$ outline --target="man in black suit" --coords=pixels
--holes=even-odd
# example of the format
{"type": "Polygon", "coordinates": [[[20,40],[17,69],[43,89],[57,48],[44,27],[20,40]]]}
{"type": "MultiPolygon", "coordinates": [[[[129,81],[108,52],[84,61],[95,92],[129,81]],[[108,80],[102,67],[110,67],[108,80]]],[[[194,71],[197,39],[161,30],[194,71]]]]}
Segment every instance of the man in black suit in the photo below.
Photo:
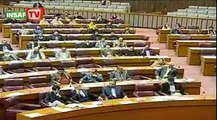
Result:
{"type": "Polygon", "coordinates": [[[158,79],[164,79],[169,77],[167,76],[177,77],[178,72],[177,68],[175,68],[173,63],[170,62],[170,64],[169,62],[167,66],[164,66],[162,67],[156,71],[157,76],[155,77],[158,79]]]}
{"type": "Polygon", "coordinates": [[[167,82],[163,83],[161,88],[161,92],[162,92],[168,95],[186,95],[186,92],[185,94],[184,89],[182,85],[178,83],[176,83],[174,77],[173,76],[169,76],[167,80],[167,82]]]}
{"type": "Polygon", "coordinates": [[[87,40],[84,42],[79,44],[79,48],[92,48],[96,45],[92,42],[89,42],[89,40],[87,40]]]}
{"type": "Polygon", "coordinates": [[[4,41],[3,39],[2,44],[0,44],[0,51],[2,51],[9,50],[9,51],[13,50],[10,44],[9,45],[5,39],[4,41]]]}
{"type": "Polygon", "coordinates": [[[75,16],[74,14],[73,19],[83,19],[85,18],[77,13],[75,13],[75,16]]]}
{"type": "Polygon", "coordinates": [[[41,34],[39,33],[44,34],[44,31],[39,25],[37,26],[36,27],[33,31],[33,34],[41,34]]]}
{"type": "Polygon", "coordinates": [[[52,91],[49,93],[47,93],[44,99],[44,104],[45,102],[48,106],[53,107],[62,105],[72,103],[68,100],[69,99],[64,96],[60,94],[60,87],[57,85],[55,85],[52,87],[52,91]]]}
{"type": "Polygon", "coordinates": [[[50,40],[63,41],[64,41],[64,37],[57,32],[59,31],[54,31],[54,33],[50,36],[50,40]]]}
{"type": "Polygon", "coordinates": [[[156,55],[153,49],[150,48],[150,45],[146,45],[145,47],[141,52],[142,55],[145,56],[155,56],[156,55]]]}
{"type": "Polygon", "coordinates": [[[137,50],[135,50],[134,46],[130,46],[129,49],[126,50],[125,55],[126,56],[138,56],[139,55],[139,51],[137,50]]]}
{"type": "Polygon", "coordinates": [[[109,86],[103,87],[102,90],[102,96],[105,100],[112,99],[127,98],[127,96],[124,92],[120,86],[116,86],[116,81],[112,81],[114,80],[110,81],[110,82],[109,86]]]}
{"type": "Polygon", "coordinates": [[[84,102],[95,101],[99,98],[97,96],[92,94],[93,93],[90,93],[88,89],[82,89],[80,84],[79,83],[76,87],[75,85],[75,88],[71,90],[71,94],[70,94],[72,99],[77,101],[80,102],[84,102]]]}
{"type": "Polygon", "coordinates": [[[115,35],[115,34],[112,30],[110,37],[109,35],[109,40],[118,40],[119,36],[115,35]]]}
{"type": "Polygon", "coordinates": [[[47,41],[47,39],[42,33],[38,33],[40,34],[36,34],[33,38],[33,41],[47,41]]]}

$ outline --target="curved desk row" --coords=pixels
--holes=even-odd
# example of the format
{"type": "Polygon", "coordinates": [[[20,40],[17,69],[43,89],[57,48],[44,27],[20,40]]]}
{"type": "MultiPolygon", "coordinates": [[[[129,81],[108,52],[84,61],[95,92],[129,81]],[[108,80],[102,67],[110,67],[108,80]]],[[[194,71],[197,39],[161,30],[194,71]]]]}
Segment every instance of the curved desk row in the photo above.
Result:
{"type": "MultiPolygon", "coordinates": [[[[101,53],[102,49],[98,48],[68,48],[70,49],[66,49],[71,53],[71,56],[84,55],[86,55],[94,57],[100,57],[101,55],[101,53]]],[[[45,54],[46,57],[55,57],[56,50],[57,51],[61,49],[56,48],[58,49],[44,49],[40,50],[45,54]]],[[[18,55],[19,57],[24,58],[25,58],[28,52],[32,50],[12,50],[14,51],[10,51],[10,53],[14,53],[18,55]]],[[[123,52],[123,53],[129,49],[130,48],[119,48],[115,47],[110,49],[114,51],[113,52],[118,54],[119,52],[123,52]]],[[[158,55],[160,54],[160,50],[161,49],[152,47],[150,48],[155,51],[153,52],[158,55]]],[[[140,53],[141,53],[141,51],[145,48],[143,47],[135,47],[134,50],[140,53]]],[[[4,52],[2,51],[0,51],[0,56],[1,58],[4,54],[4,52]]],[[[140,56],[142,56],[141,54],[140,56]]]]}
{"type": "Polygon", "coordinates": [[[166,47],[169,49],[174,49],[174,47],[173,43],[177,40],[198,40],[196,41],[200,40],[215,41],[216,41],[216,35],[204,34],[186,34],[188,35],[182,34],[168,34],[167,37],[167,42],[166,47]]]}
{"type": "Polygon", "coordinates": [[[161,96],[159,97],[153,97],[135,98],[123,99],[111,100],[100,102],[92,102],[84,103],[77,105],[72,104],[59,107],[46,108],[37,110],[24,112],[17,115],[17,120],[40,120],[44,119],[55,120],[113,120],[142,120],[146,119],[155,120],[196,120],[216,120],[216,97],[192,96],[161,96]]]}
{"type": "MultiPolygon", "coordinates": [[[[70,40],[91,40],[92,38],[91,39],[92,34],[62,34],[65,39],[68,39],[65,41],[70,40]]],[[[118,36],[123,37],[123,40],[141,40],[148,41],[149,39],[150,38],[144,35],[132,34],[115,34],[118,36]]],[[[27,48],[27,44],[31,41],[33,40],[34,35],[21,35],[19,41],[19,49],[25,49],[27,48]]],[[[107,40],[110,38],[108,37],[112,34],[103,34],[102,37],[103,37],[107,40]]],[[[44,34],[45,37],[50,38],[48,37],[52,34],[44,34]]]]}
{"type": "MultiPolygon", "coordinates": [[[[61,34],[88,34],[89,32],[89,30],[85,28],[79,29],[81,28],[45,28],[44,30],[45,34],[53,34],[55,30],[56,31],[57,31],[61,34]]],[[[105,34],[111,34],[109,33],[113,32],[117,34],[125,34],[125,30],[124,28],[120,29],[122,28],[107,29],[105,28],[101,28],[97,30],[99,31],[97,32],[105,34]]],[[[11,43],[14,44],[18,44],[18,40],[17,42],[15,35],[17,31],[22,30],[20,29],[11,29],[10,34],[11,43]]],[[[33,34],[33,29],[25,29],[25,31],[28,31],[28,34],[33,34]]],[[[131,34],[135,34],[136,32],[136,30],[130,29],[129,32],[131,34]]]]}
{"type": "MultiPolygon", "coordinates": [[[[10,36],[10,29],[15,28],[13,29],[18,28],[23,28],[21,27],[28,28],[34,28],[40,24],[34,24],[20,23],[16,23],[14,24],[3,24],[2,27],[3,37],[5,38],[9,38],[10,36]]],[[[87,28],[87,24],[75,24],[73,25],[65,24],[63,25],[39,25],[43,28],[87,28]]],[[[117,27],[115,28],[124,28],[129,27],[129,24],[115,24],[113,25],[117,27]]],[[[99,28],[104,28],[106,24],[97,24],[95,25],[99,28]]]]}

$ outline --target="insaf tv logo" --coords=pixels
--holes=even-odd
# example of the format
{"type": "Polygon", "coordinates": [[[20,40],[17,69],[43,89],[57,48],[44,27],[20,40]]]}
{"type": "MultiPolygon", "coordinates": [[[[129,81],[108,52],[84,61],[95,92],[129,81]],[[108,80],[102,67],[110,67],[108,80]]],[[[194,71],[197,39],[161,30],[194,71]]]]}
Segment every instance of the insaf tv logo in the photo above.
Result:
{"type": "Polygon", "coordinates": [[[46,11],[42,8],[26,8],[26,14],[29,21],[38,21],[42,20],[45,12],[46,11]]]}

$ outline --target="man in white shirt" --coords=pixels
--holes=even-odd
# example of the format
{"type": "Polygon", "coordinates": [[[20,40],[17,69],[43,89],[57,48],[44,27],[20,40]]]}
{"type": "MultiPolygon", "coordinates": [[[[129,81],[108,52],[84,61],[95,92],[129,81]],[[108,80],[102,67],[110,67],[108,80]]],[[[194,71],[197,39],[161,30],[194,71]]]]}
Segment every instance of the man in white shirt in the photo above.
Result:
{"type": "Polygon", "coordinates": [[[66,59],[71,58],[71,55],[69,51],[64,47],[62,47],[61,50],[58,50],[55,55],[56,58],[59,59],[66,59]]]}
{"type": "Polygon", "coordinates": [[[46,59],[46,58],[43,52],[40,51],[38,47],[36,47],[31,51],[29,51],[27,56],[26,59],[27,60],[37,60],[46,59]]]}
{"type": "Polygon", "coordinates": [[[107,44],[105,41],[105,38],[100,39],[102,40],[97,41],[97,43],[95,45],[96,48],[105,48],[107,44]]]}
{"type": "Polygon", "coordinates": [[[11,51],[6,50],[5,52],[4,50],[4,55],[2,57],[3,60],[6,61],[17,61],[22,59],[18,57],[17,54],[13,53],[9,52],[11,51]]]}
{"type": "Polygon", "coordinates": [[[175,68],[173,63],[171,61],[170,64],[169,62],[167,66],[164,66],[162,67],[156,71],[157,75],[156,78],[159,79],[164,79],[169,77],[167,76],[170,76],[177,77],[178,73],[178,72],[177,68],[175,68]]]}

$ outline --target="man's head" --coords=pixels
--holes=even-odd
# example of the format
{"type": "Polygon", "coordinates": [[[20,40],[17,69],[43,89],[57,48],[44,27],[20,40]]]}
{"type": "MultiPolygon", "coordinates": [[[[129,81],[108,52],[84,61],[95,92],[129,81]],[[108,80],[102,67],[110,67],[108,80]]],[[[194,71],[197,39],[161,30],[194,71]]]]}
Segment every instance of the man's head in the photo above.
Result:
{"type": "Polygon", "coordinates": [[[160,65],[164,65],[165,63],[165,59],[164,58],[160,58],[159,57],[158,62],[160,65]]]}
{"type": "Polygon", "coordinates": [[[168,80],[169,84],[174,84],[175,80],[176,79],[172,76],[168,76],[168,80]]]}
{"type": "Polygon", "coordinates": [[[121,37],[120,36],[118,40],[120,41],[118,42],[123,42],[123,38],[121,37]]]}
{"type": "Polygon", "coordinates": [[[108,22],[108,25],[112,25],[112,22],[108,22]]]}
{"type": "Polygon", "coordinates": [[[174,67],[174,63],[170,62],[169,61],[168,66],[169,68],[173,68],[174,67]]]}
{"type": "Polygon", "coordinates": [[[54,35],[59,35],[59,32],[58,31],[54,31],[54,35]]]}
{"type": "Polygon", "coordinates": [[[109,49],[111,47],[109,45],[105,45],[107,46],[105,47],[109,49]]]}
{"type": "Polygon", "coordinates": [[[145,47],[145,49],[150,49],[150,45],[146,44],[145,47]]]}
{"type": "Polygon", "coordinates": [[[52,91],[56,94],[60,92],[60,86],[56,85],[55,85],[53,86],[52,87],[52,91]]]}
{"type": "Polygon", "coordinates": [[[6,45],[7,43],[6,39],[5,41],[4,39],[2,42],[3,45],[6,45]]]}
{"type": "Polygon", "coordinates": [[[109,85],[111,87],[117,86],[116,85],[116,80],[110,80],[109,85]]]}
{"type": "Polygon", "coordinates": [[[40,29],[40,26],[38,25],[37,24],[36,29],[40,29]]]}
{"type": "Polygon", "coordinates": [[[98,35],[99,35],[99,33],[97,31],[93,34],[98,35]]]}
{"type": "Polygon", "coordinates": [[[61,52],[66,52],[66,48],[64,47],[62,47],[61,50],[61,52]]]}
{"type": "Polygon", "coordinates": [[[111,35],[115,35],[114,30],[113,32],[112,30],[111,35]]]}
{"type": "Polygon", "coordinates": [[[122,72],[125,70],[120,66],[117,66],[116,70],[117,68],[117,71],[122,72]]]}
{"type": "Polygon", "coordinates": [[[101,38],[101,42],[105,42],[105,38],[101,38]]]}
{"type": "Polygon", "coordinates": [[[129,51],[134,51],[134,46],[130,46],[129,49],[129,51]]]}
{"type": "Polygon", "coordinates": [[[78,15],[78,13],[74,13],[76,14],[73,16],[77,17],[78,15]]]}

